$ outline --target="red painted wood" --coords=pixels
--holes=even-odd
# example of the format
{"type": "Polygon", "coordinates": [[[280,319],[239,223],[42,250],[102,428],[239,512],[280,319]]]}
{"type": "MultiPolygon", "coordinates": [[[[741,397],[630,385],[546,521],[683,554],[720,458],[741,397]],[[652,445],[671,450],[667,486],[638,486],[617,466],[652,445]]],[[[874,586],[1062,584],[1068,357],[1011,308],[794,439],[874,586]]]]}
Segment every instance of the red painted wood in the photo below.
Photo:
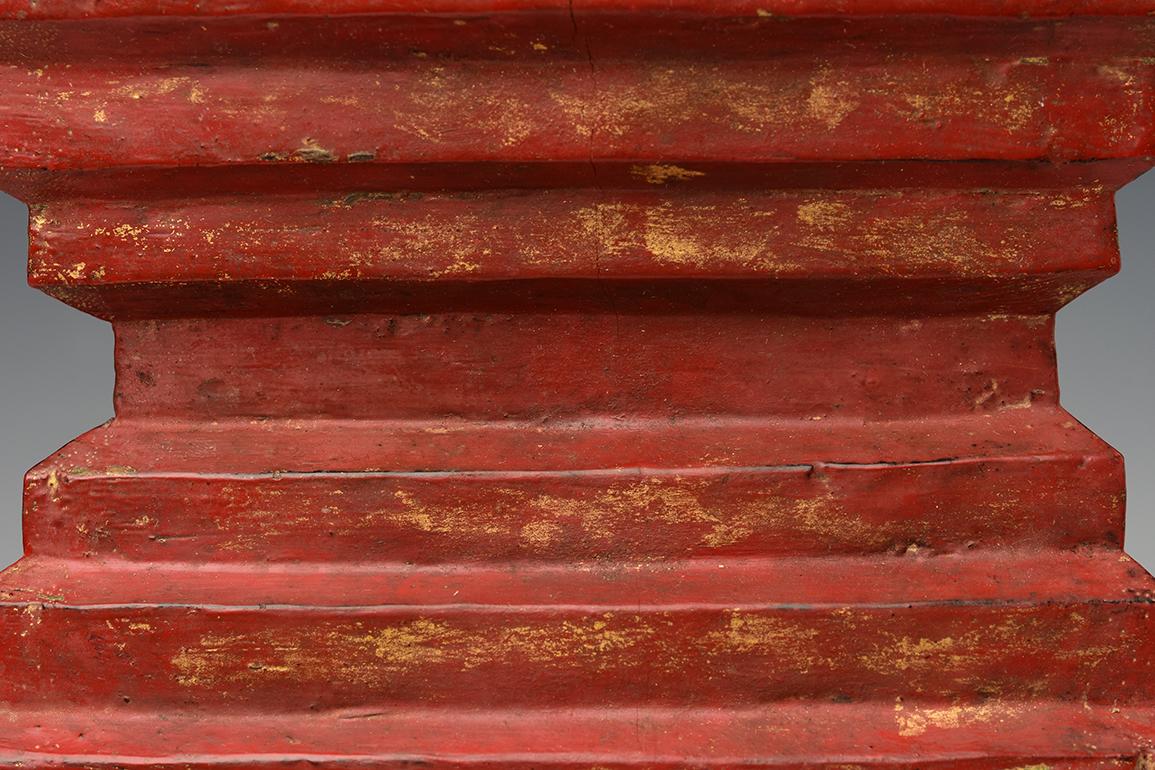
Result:
{"type": "Polygon", "coordinates": [[[256,72],[230,64],[141,70],[141,66],[86,61],[46,69],[24,62],[0,69],[0,83],[12,94],[4,107],[5,133],[19,139],[0,158],[10,168],[88,169],[163,165],[170,160],[189,165],[330,163],[565,162],[675,158],[682,162],[880,160],[909,158],[1073,161],[1136,156],[1152,153],[1152,65],[1144,57],[1050,58],[1003,54],[1001,58],[943,54],[929,68],[923,56],[898,59],[884,51],[854,53],[853,40],[821,62],[811,55],[706,60],[609,58],[592,69],[584,57],[551,55],[530,59],[535,41],[525,41],[523,58],[471,58],[448,70],[429,54],[376,61],[372,70],[340,64],[311,68],[269,66],[256,72]],[[1127,116],[1125,124],[1093,119],[1116,109],[1127,116]]]}
{"type": "Polygon", "coordinates": [[[436,570],[280,570],[250,574],[246,586],[235,585],[236,573],[130,567],[131,588],[117,571],[33,562],[13,575],[15,588],[26,585],[55,598],[32,614],[12,606],[2,622],[17,643],[5,655],[35,662],[39,682],[6,682],[0,692],[12,703],[48,700],[90,705],[125,697],[145,710],[164,706],[175,694],[204,708],[277,708],[322,710],[407,704],[507,707],[682,703],[727,706],[809,697],[856,702],[905,694],[980,702],[996,693],[1011,701],[1030,697],[1104,699],[1120,682],[1127,686],[1127,704],[1148,700],[1153,636],[1150,599],[1119,587],[1138,567],[1113,555],[1031,558],[1012,551],[998,557],[942,561],[910,555],[891,565],[868,559],[792,560],[598,568],[577,576],[565,568],[436,570]],[[1007,567],[1023,572],[1004,583],[1007,567]],[[949,584],[919,591],[928,580],[949,584]]]}
{"type": "Polygon", "coordinates": [[[0,745],[40,746],[20,755],[28,763],[48,763],[53,756],[99,768],[111,766],[92,752],[94,746],[107,746],[110,752],[139,751],[134,763],[160,767],[241,768],[231,757],[244,753],[250,741],[270,748],[289,768],[305,768],[320,762],[342,769],[363,766],[369,758],[387,757],[395,767],[416,762],[438,770],[477,767],[517,769],[587,766],[679,768],[691,757],[695,766],[716,768],[765,767],[805,770],[853,765],[944,770],[1004,770],[1045,757],[1052,770],[1130,770],[1135,764],[1132,747],[1152,725],[1151,710],[1087,710],[1078,705],[1046,705],[1020,710],[971,707],[924,709],[894,702],[875,705],[818,703],[722,712],[716,709],[631,709],[626,713],[595,709],[537,712],[418,710],[389,713],[365,709],[349,710],[310,720],[293,717],[228,715],[227,720],[204,715],[162,720],[147,715],[102,711],[80,717],[72,710],[28,711],[0,737],[0,745]],[[976,742],[971,732],[950,726],[956,722],[987,727],[986,742],[976,742]],[[142,735],[164,750],[137,749],[142,735]],[[900,719],[904,735],[895,732],[900,719]]]}
{"type": "Polygon", "coordinates": [[[1009,701],[1049,699],[1132,705],[1150,700],[1151,621],[1141,598],[1120,606],[1100,600],[1066,603],[1060,598],[990,607],[965,601],[927,606],[879,606],[869,601],[827,610],[768,607],[746,601],[737,609],[689,604],[676,591],[666,590],[659,605],[643,606],[628,588],[627,597],[605,606],[493,610],[483,606],[365,607],[346,610],[315,606],[282,608],[183,605],[139,608],[105,605],[90,611],[48,607],[33,616],[8,609],[2,632],[17,640],[7,654],[38,670],[38,679],[4,682],[0,695],[17,708],[46,701],[86,707],[124,700],[144,711],[164,710],[176,701],[209,710],[327,711],[357,707],[568,708],[578,706],[613,708],[669,703],[724,708],[797,699],[865,701],[901,697],[976,703],[996,697],[1009,701]]]}
{"type": "Polygon", "coordinates": [[[972,3],[959,0],[870,0],[852,3],[845,0],[725,0],[716,3],[699,0],[546,0],[488,0],[484,6],[465,0],[297,0],[80,0],[5,0],[0,8],[6,16],[17,18],[79,19],[142,15],[226,16],[232,14],[312,14],[369,13],[466,14],[541,11],[567,12],[594,9],[637,12],[654,11],[685,11],[703,15],[736,16],[784,16],[833,15],[837,16],[918,14],[1029,17],[1036,16],[1099,15],[1142,16],[1155,9],[1149,0],[981,0],[972,3]]]}
{"type": "Polygon", "coordinates": [[[884,278],[969,280],[979,285],[1000,278],[1030,277],[1114,270],[1118,251],[1105,235],[1113,228],[1112,198],[1099,188],[1034,191],[997,196],[983,191],[749,191],[737,198],[729,191],[693,189],[698,179],[670,180],[665,174],[709,174],[680,167],[639,164],[630,167],[634,183],[683,189],[618,192],[613,196],[589,190],[438,194],[412,192],[328,194],[265,201],[233,197],[151,202],[52,202],[33,211],[32,279],[37,286],[94,286],[182,281],[318,280],[469,281],[553,279],[651,279],[698,278],[831,280],[884,278]],[[89,250],[100,255],[99,264],[76,268],[75,257],[89,250]]]}
{"type": "Polygon", "coordinates": [[[116,418],[76,439],[27,474],[24,509],[26,558],[0,575],[0,766],[15,768],[477,768],[573,770],[771,767],[787,769],[1146,770],[1155,747],[1155,581],[1123,553],[1123,459],[1059,406],[1052,315],[1118,269],[1112,192],[1151,165],[1155,108],[1155,6],[1136,0],[789,0],[706,2],[699,0],[339,0],[0,0],[0,183],[30,203],[30,284],[112,323],[117,340],[116,418]]]}
{"type": "Polygon", "coordinates": [[[117,325],[120,378],[116,394],[117,412],[125,417],[407,419],[451,416],[464,419],[571,419],[587,413],[674,418],[741,416],[878,419],[999,412],[1055,403],[1056,393],[1050,318],[1001,316],[981,318],[808,318],[749,315],[717,315],[707,324],[699,314],[645,316],[623,330],[620,314],[454,313],[400,316],[359,315],[270,319],[142,321],[117,325]],[[300,366],[285,370],[277,365],[289,356],[299,356],[300,366]],[[207,332],[213,334],[213,346],[197,345],[207,332]]]}
{"type": "Polygon", "coordinates": [[[270,471],[255,474],[221,473],[192,478],[186,473],[149,467],[107,471],[42,466],[29,480],[26,543],[30,553],[78,557],[114,557],[137,561],[292,562],[356,561],[417,563],[587,560],[601,558],[705,557],[923,551],[938,554],[1009,545],[1065,547],[1116,544],[1122,540],[1121,465],[1116,457],[1102,452],[1028,457],[974,457],[892,465],[836,463],[753,468],[729,467],[674,470],[617,469],[597,471],[443,472],[347,472],[336,495],[329,473],[270,471]],[[56,491],[47,489],[47,479],[55,472],[56,491]]]}

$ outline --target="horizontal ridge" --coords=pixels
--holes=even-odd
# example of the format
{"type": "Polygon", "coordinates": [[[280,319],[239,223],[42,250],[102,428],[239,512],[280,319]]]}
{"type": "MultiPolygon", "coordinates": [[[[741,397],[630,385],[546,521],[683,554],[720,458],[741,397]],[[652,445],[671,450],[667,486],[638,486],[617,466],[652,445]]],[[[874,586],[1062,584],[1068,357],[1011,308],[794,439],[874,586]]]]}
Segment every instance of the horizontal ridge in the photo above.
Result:
{"type": "Polygon", "coordinates": [[[1100,160],[1151,155],[1155,131],[1149,120],[1154,65],[1146,54],[1144,33],[1124,20],[1097,19],[1092,27],[1053,21],[1002,23],[985,34],[934,24],[879,46],[877,28],[858,35],[827,29],[821,58],[811,49],[782,51],[782,24],[757,17],[743,35],[745,54],[722,57],[709,43],[732,38],[735,24],[658,36],[644,57],[637,54],[641,36],[607,21],[607,39],[617,41],[618,51],[586,45],[600,30],[576,34],[568,17],[559,16],[517,29],[482,17],[471,32],[468,19],[410,19],[433,50],[422,50],[403,37],[406,26],[360,21],[365,34],[375,26],[396,43],[369,51],[371,68],[329,40],[329,55],[304,65],[282,51],[300,25],[251,18],[228,29],[151,22],[153,36],[116,23],[43,32],[35,24],[19,25],[11,37],[31,36],[0,70],[0,84],[9,95],[0,108],[0,164],[9,169],[79,170],[248,164],[644,161],[719,162],[910,160],[1100,160]],[[139,39],[157,56],[157,32],[187,54],[161,69],[139,56],[110,66],[109,52],[122,49],[139,52],[139,39]],[[222,59],[220,41],[231,38],[258,46],[222,59]],[[1105,28],[1113,30],[1112,49],[1086,46],[1105,28]],[[697,59],[675,53],[685,45],[699,49],[697,59]],[[42,67],[45,56],[62,63],[70,66],[42,67]],[[1039,26],[1044,31],[1023,34],[1023,23],[1039,26]],[[985,38],[988,51],[966,48],[985,38]],[[199,41],[192,52],[181,38],[199,41]],[[940,44],[928,49],[928,33],[940,44]]]}
{"type": "MultiPolygon", "coordinates": [[[[1079,556],[1015,556],[958,562],[952,586],[959,599],[919,601],[918,572],[927,580],[944,581],[934,560],[901,559],[894,570],[881,558],[870,565],[830,561],[791,565],[765,563],[747,572],[735,564],[737,579],[716,565],[594,570],[591,603],[574,604],[583,589],[580,566],[545,574],[555,587],[541,598],[566,602],[529,605],[535,571],[508,566],[491,584],[484,570],[457,573],[473,586],[457,589],[475,603],[413,604],[411,599],[434,592],[452,600],[452,578],[433,578],[423,588],[419,571],[405,574],[372,605],[276,604],[278,590],[304,597],[311,586],[319,599],[349,590],[381,592],[386,572],[373,577],[299,571],[213,571],[126,568],[105,564],[19,565],[4,581],[26,597],[0,606],[0,622],[13,643],[0,654],[0,665],[34,666],[39,681],[9,680],[0,685],[5,701],[25,707],[63,701],[93,705],[123,701],[145,709],[187,704],[203,708],[311,710],[377,705],[546,706],[678,704],[736,706],[796,699],[886,700],[908,694],[927,699],[1041,698],[1132,703],[1151,698],[1150,669],[1155,664],[1151,580],[1116,552],[1079,556]],[[759,585],[824,579],[837,586],[871,574],[879,582],[858,587],[863,594],[827,604],[758,602],[759,585]],[[996,577],[1014,569],[1039,572],[1036,585],[996,577]],[[728,608],[718,603],[740,585],[749,598],[728,608]],[[217,594],[208,605],[186,604],[203,578],[204,598],[217,594]],[[69,594],[104,599],[98,604],[68,604],[69,594]],[[136,597],[129,605],[109,598],[136,597]]],[[[337,601],[364,601],[353,594],[337,601]]]]}
{"type": "Polygon", "coordinates": [[[1036,409],[950,420],[866,423],[847,421],[731,421],[524,425],[324,421],[184,423],[119,420],[85,435],[31,471],[26,480],[26,546],[37,555],[116,557],[141,561],[400,562],[416,563],[641,559],[767,555],[880,553],[922,549],[931,553],[1030,545],[1066,548],[1123,541],[1122,463],[1116,453],[1058,410],[1036,409]],[[523,452],[527,429],[537,451],[523,452]]]}
{"type": "Polygon", "coordinates": [[[348,710],[308,716],[155,717],[118,710],[28,711],[0,719],[0,765],[31,767],[251,767],[302,767],[325,763],[342,767],[403,768],[416,764],[436,770],[481,767],[522,770],[530,768],[657,768],[708,767],[716,770],[758,767],[803,770],[861,767],[900,770],[1004,770],[1015,767],[1055,770],[1134,770],[1155,722],[1153,711],[1055,702],[926,703],[899,701],[875,704],[795,704],[748,710],[676,709],[497,711],[348,710]]]}
{"type": "MultiPolygon", "coordinates": [[[[765,278],[816,281],[854,278],[1029,279],[1050,273],[1110,271],[1117,267],[1117,251],[1103,235],[1113,230],[1112,197],[1100,189],[1067,189],[1060,191],[932,191],[928,190],[798,191],[693,191],[678,192],[558,190],[448,193],[372,192],[273,198],[225,198],[142,203],[77,200],[33,206],[30,280],[37,286],[172,283],[196,281],[427,280],[765,278]],[[478,222],[502,222],[501,226],[480,227],[478,222]]],[[[687,184],[705,173],[671,164],[635,165],[634,172],[660,186],[687,184]]]]}
{"type": "Polygon", "coordinates": [[[398,608],[575,608],[628,610],[671,608],[723,609],[769,607],[798,610],[866,605],[876,607],[1021,605],[1044,601],[1115,603],[1155,603],[1155,582],[1134,561],[1117,551],[1105,549],[1009,549],[952,555],[934,555],[917,549],[894,555],[666,560],[659,562],[614,561],[560,565],[360,565],[354,564],[278,565],[140,564],[112,559],[63,559],[28,556],[3,574],[0,601],[9,604],[24,602],[73,608],[226,607],[257,609],[263,607],[398,608]]]}

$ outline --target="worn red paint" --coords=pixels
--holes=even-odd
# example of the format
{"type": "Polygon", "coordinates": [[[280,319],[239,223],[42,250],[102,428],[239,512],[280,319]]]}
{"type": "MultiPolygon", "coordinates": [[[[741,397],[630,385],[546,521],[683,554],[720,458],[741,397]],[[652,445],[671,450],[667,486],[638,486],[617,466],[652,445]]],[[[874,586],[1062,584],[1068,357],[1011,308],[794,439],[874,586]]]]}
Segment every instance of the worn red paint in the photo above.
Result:
{"type": "Polygon", "coordinates": [[[0,0],[0,182],[30,203],[30,283],[113,324],[117,340],[116,419],[81,436],[27,474],[24,558],[0,579],[0,764],[12,767],[389,767],[553,769],[713,767],[1095,770],[1148,767],[1155,736],[1155,582],[1123,553],[1122,459],[1058,405],[1052,314],[1119,268],[1111,196],[1155,155],[1155,4],[1146,1],[698,0],[340,0],[0,0]]]}

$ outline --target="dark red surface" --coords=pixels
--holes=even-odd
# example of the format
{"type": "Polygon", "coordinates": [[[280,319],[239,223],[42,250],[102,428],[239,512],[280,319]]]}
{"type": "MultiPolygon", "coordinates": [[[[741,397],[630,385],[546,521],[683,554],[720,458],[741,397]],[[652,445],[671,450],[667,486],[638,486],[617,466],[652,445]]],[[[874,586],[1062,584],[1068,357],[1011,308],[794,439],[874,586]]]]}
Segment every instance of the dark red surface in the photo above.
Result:
{"type": "Polygon", "coordinates": [[[31,284],[114,325],[117,345],[116,417],[42,461],[25,479],[25,558],[0,576],[0,767],[31,768],[594,770],[773,767],[782,770],[1150,770],[1155,733],[1155,581],[1123,553],[1123,459],[1059,406],[1052,315],[1118,269],[1112,192],[1149,166],[1155,145],[1155,3],[898,0],[639,1],[0,0],[0,183],[30,204],[31,284]]]}

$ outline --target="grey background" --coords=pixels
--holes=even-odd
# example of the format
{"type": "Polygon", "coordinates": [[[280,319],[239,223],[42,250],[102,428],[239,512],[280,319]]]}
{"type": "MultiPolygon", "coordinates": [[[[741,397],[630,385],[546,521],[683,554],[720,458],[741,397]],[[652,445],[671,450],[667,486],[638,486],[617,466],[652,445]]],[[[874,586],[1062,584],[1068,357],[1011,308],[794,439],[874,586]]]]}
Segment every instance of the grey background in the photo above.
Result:
{"type": "MultiPolygon", "coordinates": [[[[26,208],[16,200],[0,194],[0,563],[7,564],[19,558],[22,476],[26,470],[77,435],[112,416],[113,341],[109,326],[26,287],[26,208]]],[[[1127,550],[1150,569],[1155,569],[1155,413],[1150,392],[1155,383],[1155,357],[1151,356],[1155,321],[1155,215],[1155,171],[1124,188],[1117,198],[1123,266],[1121,275],[1089,292],[1059,313],[1058,346],[1063,404],[1077,417],[1125,454],[1129,487],[1127,550]]]]}

